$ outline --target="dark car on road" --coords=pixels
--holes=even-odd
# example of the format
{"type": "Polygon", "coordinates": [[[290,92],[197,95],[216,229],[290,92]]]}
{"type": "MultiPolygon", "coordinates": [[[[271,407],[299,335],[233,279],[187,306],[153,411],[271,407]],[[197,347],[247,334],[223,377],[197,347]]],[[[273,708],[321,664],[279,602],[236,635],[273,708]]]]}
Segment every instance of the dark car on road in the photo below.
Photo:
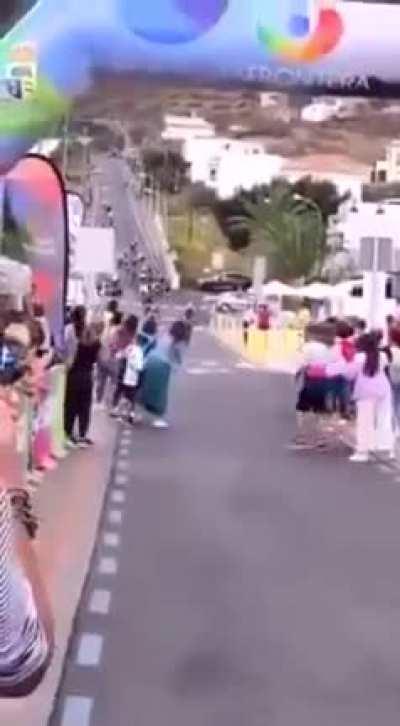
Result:
{"type": "Polygon", "coordinates": [[[198,286],[201,291],[205,292],[218,294],[223,292],[246,291],[252,286],[252,282],[251,278],[241,273],[229,272],[205,278],[198,279],[198,286]]]}

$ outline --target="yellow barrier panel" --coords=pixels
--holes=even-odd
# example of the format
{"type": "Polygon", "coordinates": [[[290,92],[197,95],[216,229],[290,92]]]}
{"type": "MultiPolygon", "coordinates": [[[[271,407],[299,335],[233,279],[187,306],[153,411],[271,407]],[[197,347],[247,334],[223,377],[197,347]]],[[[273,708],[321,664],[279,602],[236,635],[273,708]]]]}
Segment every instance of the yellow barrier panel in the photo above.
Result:
{"type": "Polygon", "coordinates": [[[246,349],[247,353],[247,357],[253,362],[259,364],[265,364],[267,355],[267,332],[255,329],[251,329],[249,333],[249,340],[248,345],[246,349]]]}

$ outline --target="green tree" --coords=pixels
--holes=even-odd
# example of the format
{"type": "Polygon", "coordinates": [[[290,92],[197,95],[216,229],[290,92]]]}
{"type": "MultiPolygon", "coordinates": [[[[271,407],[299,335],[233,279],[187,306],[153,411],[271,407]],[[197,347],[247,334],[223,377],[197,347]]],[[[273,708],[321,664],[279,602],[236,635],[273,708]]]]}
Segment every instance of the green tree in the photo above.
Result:
{"type": "Polygon", "coordinates": [[[175,194],[180,193],[187,182],[188,165],[180,153],[171,150],[167,150],[156,148],[148,148],[143,151],[142,159],[144,170],[148,178],[146,183],[150,186],[157,185],[161,190],[170,194],[175,194]]]}
{"type": "Polygon", "coordinates": [[[241,251],[248,247],[251,241],[251,235],[249,223],[250,218],[247,206],[247,203],[257,203],[269,196],[270,190],[268,185],[254,187],[251,191],[243,191],[231,198],[226,200],[219,200],[214,195],[214,202],[211,207],[213,213],[221,231],[228,240],[230,248],[235,251],[241,251]]]}
{"type": "Polygon", "coordinates": [[[346,201],[351,197],[350,192],[340,194],[335,184],[329,180],[319,180],[314,178],[310,175],[300,178],[296,183],[291,186],[292,191],[297,194],[311,200],[318,205],[324,222],[326,226],[330,216],[336,215],[342,203],[346,201]]]}
{"type": "MultiPolygon", "coordinates": [[[[335,184],[328,180],[318,180],[306,175],[294,184],[283,178],[278,178],[272,181],[271,185],[256,186],[250,191],[242,191],[230,200],[215,200],[212,209],[221,230],[228,240],[230,247],[236,250],[245,249],[251,242],[250,228],[248,222],[249,217],[247,203],[253,203],[268,198],[273,189],[278,188],[308,200],[319,208],[324,226],[326,231],[329,217],[336,215],[341,204],[349,198],[349,193],[340,194],[335,184]]],[[[326,233],[323,239],[326,243],[326,233]]]]}
{"type": "Polygon", "coordinates": [[[269,273],[283,280],[290,281],[300,279],[308,279],[321,271],[325,257],[325,230],[321,214],[316,206],[311,206],[308,200],[299,197],[285,184],[278,183],[271,186],[269,198],[259,198],[257,202],[245,202],[246,218],[237,218],[236,223],[247,223],[252,244],[248,251],[254,254],[261,254],[267,256],[269,273]]]}

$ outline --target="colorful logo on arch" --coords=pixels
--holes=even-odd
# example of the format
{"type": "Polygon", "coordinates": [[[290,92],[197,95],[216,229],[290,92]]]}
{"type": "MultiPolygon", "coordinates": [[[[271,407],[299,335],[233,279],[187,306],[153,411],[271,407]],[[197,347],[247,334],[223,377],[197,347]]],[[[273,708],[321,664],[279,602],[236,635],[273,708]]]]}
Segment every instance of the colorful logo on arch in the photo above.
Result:
{"type": "Polygon", "coordinates": [[[127,24],[136,35],[149,42],[167,45],[175,45],[190,42],[199,38],[213,28],[219,21],[227,9],[229,0],[120,0],[124,19],[127,24]]]}
{"type": "Polygon", "coordinates": [[[283,61],[298,63],[312,63],[329,54],[336,48],[344,32],[344,24],[341,16],[334,8],[320,7],[315,27],[311,30],[310,17],[300,14],[292,14],[289,20],[287,36],[273,29],[259,25],[258,32],[259,40],[268,52],[283,61]]]}

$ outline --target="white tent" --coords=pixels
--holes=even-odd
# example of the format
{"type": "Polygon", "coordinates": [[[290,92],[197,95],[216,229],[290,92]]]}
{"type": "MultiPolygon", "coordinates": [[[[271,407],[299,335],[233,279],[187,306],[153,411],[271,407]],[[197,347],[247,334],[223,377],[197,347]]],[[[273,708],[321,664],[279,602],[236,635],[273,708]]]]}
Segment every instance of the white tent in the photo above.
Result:
{"type": "Polygon", "coordinates": [[[318,282],[314,282],[309,285],[305,285],[297,290],[297,294],[303,297],[315,300],[328,300],[333,298],[337,296],[337,291],[334,286],[324,283],[318,282]]]}
{"type": "Polygon", "coordinates": [[[280,298],[284,296],[292,296],[297,294],[296,289],[277,280],[273,280],[263,285],[262,290],[264,297],[276,297],[280,298]]]}

